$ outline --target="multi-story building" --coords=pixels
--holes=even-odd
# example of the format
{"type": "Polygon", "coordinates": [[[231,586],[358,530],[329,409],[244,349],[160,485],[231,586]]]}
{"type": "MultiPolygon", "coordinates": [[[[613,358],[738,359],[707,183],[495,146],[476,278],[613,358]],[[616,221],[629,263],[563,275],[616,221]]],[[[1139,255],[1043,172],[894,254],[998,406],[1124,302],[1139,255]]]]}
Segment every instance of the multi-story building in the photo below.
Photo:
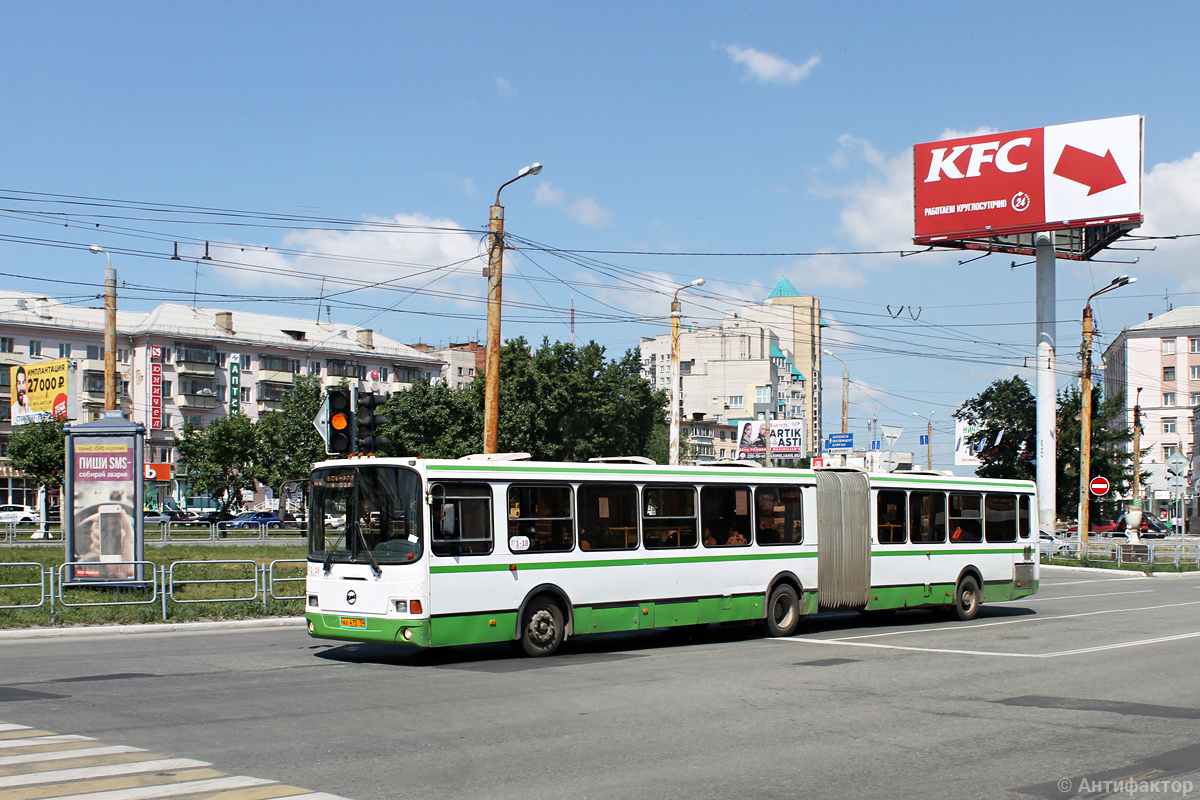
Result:
{"type": "MultiPolygon", "coordinates": [[[[1196,408],[1200,403],[1200,305],[1176,309],[1122,331],[1104,353],[1106,395],[1125,392],[1127,422],[1132,426],[1134,405],[1140,406],[1142,432],[1139,445],[1149,453],[1142,459],[1142,481],[1152,510],[1158,515],[1170,498],[1166,461],[1174,452],[1181,451],[1190,459],[1194,453],[1196,408]]],[[[1190,517],[1196,516],[1193,501],[1185,514],[1190,517]]]]}
{"type": "MultiPolygon", "coordinates": [[[[436,379],[443,371],[444,361],[360,327],[295,318],[165,303],[148,312],[118,311],[116,360],[119,406],[129,420],[146,425],[146,462],[174,463],[173,440],[187,420],[198,426],[238,409],[253,419],[279,409],[284,395],[301,375],[314,375],[326,386],[348,381],[365,391],[391,392],[403,389],[420,379],[436,379]]],[[[63,358],[69,360],[69,418],[82,421],[95,419],[104,408],[104,310],[63,303],[51,298],[13,291],[0,296],[0,456],[11,433],[9,367],[63,358]]]]}
{"type": "Polygon", "coordinates": [[[410,344],[412,348],[429,356],[439,359],[443,362],[441,378],[450,388],[461,388],[473,382],[476,376],[483,373],[486,349],[477,340],[463,343],[452,343],[443,348],[423,343],[410,344]]]}
{"type": "MultiPolygon", "coordinates": [[[[772,414],[778,419],[805,419],[805,450],[811,456],[820,442],[820,406],[821,324],[819,303],[814,297],[800,295],[786,278],[781,278],[762,303],[729,310],[719,325],[708,327],[684,327],[679,336],[680,373],[682,389],[679,400],[682,417],[702,415],[716,423],[731,424],[772,414]]],[[[642,375],[656,387],[669,392],[671,385],[671,334],[641,339],[642,375]]]]}

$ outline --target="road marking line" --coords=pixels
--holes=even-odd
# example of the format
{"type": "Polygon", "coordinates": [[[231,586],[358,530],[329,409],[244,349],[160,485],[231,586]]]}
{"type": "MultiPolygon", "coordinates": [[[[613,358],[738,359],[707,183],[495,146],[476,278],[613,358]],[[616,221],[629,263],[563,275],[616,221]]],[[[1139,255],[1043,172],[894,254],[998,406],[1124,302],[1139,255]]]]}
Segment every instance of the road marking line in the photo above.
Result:
{"type": "Polygon", "coordinates": [[[313,793],[297,795],[289,795],[285,797],[276,798],[273,800],[348,800],[348,798],[323,792],[313,793]]]}
{"type": "Polygon", "coordinates": [[[0,723],[0,731],[32,730],[29,726],[27,726],[11,723],[0,723]]]}
{"type": "Polygon", "coordinates": [[[0,766],[4,766],[16,764],[29,764],[47,761],[123,753],[147,752],[141,749],[127,746],[105,746],[101,747],[62,750],[7,756],[0,756],[0,766]]]}
{"type": "Polygon", "coordinates": [[[275,783],[275,781],[244,776],[230,776],[175,784],[130,788],[85,793],[59,797],[54,800],[156,800],[160,798],[257,786],[275,783]]]}
{"type": "Polygon", "coordinates": [[[1150,593],[1154,592],[1154,589],[1144,589],[1121,592],[1111,592],[1091,594],[1057,597],[1021,598],[1016,600],[1002,601],[998,601],[987,604],[989,605],[997,605],[1011,603],[1027,603],[1088,598],[1150,593]]]}
{"type": "Polygon", "coordinates": [[[7,787],[25,786],[48,783],[142,773],[211,766],[208,762],[184,758],[168,758],[155,760],[91,767],[75,768],[21,775],[0,776],[0,788],[7,787]]]}
{"type": "Polygon", "coordinates": [[[1102,582],[1119,582],[1138,581],[1142,580],[1146,577],[1143,573],[1139,573],[1136,577],[1107,578],[1087,579],[1052,583],[1047,585],[1047,588],[1052,588],[1062,586],[1102,582]]]}
{"type": "Polygon", "coordinates": [[[1018,653],[998,651],[986,651],[944,648],[928,648],[865,642],[837,640],[807,639],[796,637],[781,638],[772,640],[782,642],[786,641],[827,645],[835,645],[914,652],[1015,658],[1044,659],[1083,654],[1191,639],[1200,637],[1200,631],[1185,634],[1071,650],[1046,653],[1018,653]]]}
{"type": "Polygon", "coordinates": [[[901,630],[847,637],[837,637],[841,641],[920,633],[971,630],[1013,624],[1066,620],[1099,615],[1161,609],[1196,605],[1200,605],[1200,601],[1188,601],[1188,602],[1124,609],[1107,609],[1095,611],[1053,616],[1040,616],[984,623],[901,630]]]}
{"type": "Polygon", "coordinates": [[[78,735],[48,735],[23,739],[0,740],[0,750],[15,748],[72,742],[95,741],[94,737],[89,737],[78,735]]]}

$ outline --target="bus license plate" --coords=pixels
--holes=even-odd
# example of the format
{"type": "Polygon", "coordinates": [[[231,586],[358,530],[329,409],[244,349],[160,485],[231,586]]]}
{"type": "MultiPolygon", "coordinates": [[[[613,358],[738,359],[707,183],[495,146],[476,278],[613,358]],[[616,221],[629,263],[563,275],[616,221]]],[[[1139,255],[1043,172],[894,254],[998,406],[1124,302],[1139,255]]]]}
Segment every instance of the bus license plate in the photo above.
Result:
{"type": "Polygon", "coordinates": [[[343,617],[339,619],[341,628],[355,628],[364,629],[367,627],[365,619],[359,618],[349,618],[343,617]]]}

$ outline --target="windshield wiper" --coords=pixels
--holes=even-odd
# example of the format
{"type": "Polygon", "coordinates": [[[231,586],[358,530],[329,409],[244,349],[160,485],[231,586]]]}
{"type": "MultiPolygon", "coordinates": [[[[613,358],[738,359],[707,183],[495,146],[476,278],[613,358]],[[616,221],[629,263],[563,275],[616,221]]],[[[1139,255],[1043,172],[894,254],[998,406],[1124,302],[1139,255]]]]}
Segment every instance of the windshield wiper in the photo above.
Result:
{"type": "Polygon", "coordinates": [[[360,542],[362,543],[363,551],[372,569],[376,579],[381,578],[383,572],[375,560],[367,542],[365,538],[365,534],[362,530],[361,526],[355,524],[355,530],[359,537],[360,542]]]}
{"type": "Polygon", "coordinates": [[[324,572],[327,576],[331,571],[333,559],[333,550],[326,550],[326,556],[324,562],[324,572]]]}

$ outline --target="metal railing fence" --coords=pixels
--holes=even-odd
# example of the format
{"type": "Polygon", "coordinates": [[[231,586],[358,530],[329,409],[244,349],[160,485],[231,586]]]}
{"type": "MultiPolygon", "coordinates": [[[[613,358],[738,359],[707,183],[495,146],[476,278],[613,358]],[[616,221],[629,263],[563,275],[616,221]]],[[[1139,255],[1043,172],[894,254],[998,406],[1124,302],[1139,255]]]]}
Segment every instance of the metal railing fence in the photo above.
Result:
{"type": "Polygon", "coordinates": [[[149,561],[103,562],[105,569],[127,568],[131,577],[103,580],[75,578],[81,569],[91,570],[97,567],[97,562],[65,562],[52,567],[36,562],[0,562],[0,610],[38,609],[48,605],[52,623],[62,610],[120,606],[159,606],[162,621],[170,620],[173,607],[196,603],[215,604],[261,602],[264,611],[268,610],[268,601],[304,600],[305,559],[278,559],[265,564],[250,560],[182,561],[159,565],[149,561]],[[225,589],[219,597],[186,596],[207,590],[225,589]],[[297,583],[301,584],[299,595],[289,590],[297,583]]]}
{"type": "MultiPolygon", "coordinates": [[[[163,523],[145,523],[143,527],[144,541],[148,543],[198,543],[222,540],[235,541],[306,540],[308,535],[307,524],[298,522],[238,523],[225,522],[219,523],[172,521],[163,523]]],[[[9,523],[0,525],[0,545],[16,546],[27,545],[44,545],[63,542],[63,529],[61,523],[54,522],[43,525],[9,523]]]]}

